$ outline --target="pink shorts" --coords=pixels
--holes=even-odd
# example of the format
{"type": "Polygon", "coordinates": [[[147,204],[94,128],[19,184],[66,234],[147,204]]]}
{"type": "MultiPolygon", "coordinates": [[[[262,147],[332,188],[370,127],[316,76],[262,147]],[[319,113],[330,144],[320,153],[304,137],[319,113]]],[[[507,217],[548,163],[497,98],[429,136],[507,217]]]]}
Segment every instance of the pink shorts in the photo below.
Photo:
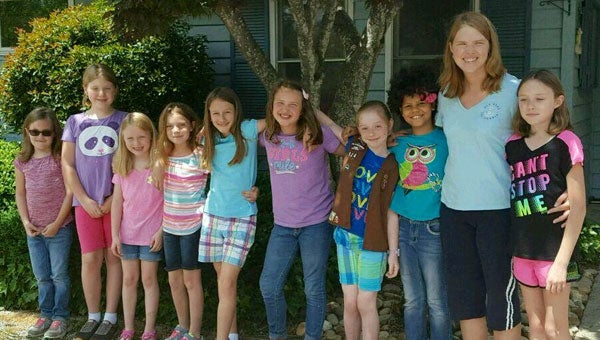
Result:
{"type": "Polygon", "coordinates": [[[106,214],[99,218],[92,218],[85,210],[82,206],[75,206],[75,213],[76,227],[82,254],[85,253],[89,253],[99,249],[109,248],[112,242],[111,229],[111,213],[106,214]]]}
{"type": "Polygon", "coordinates": [[[526,259],[517,257],[513,257],[513,270],[515,278],[522,284],[526,286],[545,288],[548,273],[554,261],[536,260],[526,259]]]}

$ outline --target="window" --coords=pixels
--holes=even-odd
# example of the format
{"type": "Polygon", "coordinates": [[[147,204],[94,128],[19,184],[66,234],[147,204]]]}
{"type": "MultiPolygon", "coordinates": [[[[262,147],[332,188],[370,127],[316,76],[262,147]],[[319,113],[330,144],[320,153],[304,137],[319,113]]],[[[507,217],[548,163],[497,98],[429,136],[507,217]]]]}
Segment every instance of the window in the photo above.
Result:
{"type": "Polygon", "coordinates": [[[16,46],[17,42],[17,37],[16,30],[20,28],[26,30],[30,29],[29,22],[32,18],[46,16],[54,10],[66,8],[72,0],[5,0],[0,2],[0,53],[5,54],[10,52],[12,47],[16,46]]]}
{"type": "Polygon", "coordinates": [[[580,87],[584,89],[590,89],[598,86],[599,81],[598,77],[600,64],[599,60],[600,56],[600,2],[586,1],[582,11],[582,53],[580,56],[580,87]]]}
{"type": "MultiPolygon", "coordinates": [[[[290,79],[301,80],[301,70],[297,44],[295,23],[287,0],[275,0],[275,30],[274,35],[276,43],[274,55],[272,52],[272,57],[275,62],[275,66],[280,75],[290,79]]],[[[326,54],[326,58],[324,66],[325,78],[321,90],[321,105],[323,110],[327,111],[331,105],[335,91],[339,82],[339,72],[338,71],[345,61],[345,52],[340,40],[336,39],[332,36],[326,54]]],[[[345,8],[350,11],[348,3],[345,8]]],[[[322,17],[322,12],[317,16],[322,17]]]]}
{"type": "Polygon", "coordinates": [[[403,6],[394,24],[393,45],[393,71],[396,72],[402,68],[422,65],[432,70],[435,74],[439,74],[447,32],[454,16],[466,10],[470,10],[474,7],[471,0],[429,0],[425,1],[405,1],[403,6]]]}

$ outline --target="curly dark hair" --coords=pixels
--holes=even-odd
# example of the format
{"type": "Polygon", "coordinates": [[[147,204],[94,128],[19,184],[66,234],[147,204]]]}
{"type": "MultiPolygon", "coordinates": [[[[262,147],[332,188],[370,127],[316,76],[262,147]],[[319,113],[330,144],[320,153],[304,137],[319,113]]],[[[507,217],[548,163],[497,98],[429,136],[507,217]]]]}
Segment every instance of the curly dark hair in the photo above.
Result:
{"type": "MultiPolygon", "coordinates": [[[[417,66],[419,67],[403,68],[395,73],[390,82],[390,88],[388,92],[388,99],[387,104],[394,116],[394,120],[400,123],[401,128],[409,127],[405,120],[403,119],[401,111],[402,101],[405,96],[424,95],[428,93],[438,93],[439,89],[437,83],[437,75],[432,71],[423,66],[417,66]]],[[[434,115],[437,110],[432,111],[434,115]]]]}

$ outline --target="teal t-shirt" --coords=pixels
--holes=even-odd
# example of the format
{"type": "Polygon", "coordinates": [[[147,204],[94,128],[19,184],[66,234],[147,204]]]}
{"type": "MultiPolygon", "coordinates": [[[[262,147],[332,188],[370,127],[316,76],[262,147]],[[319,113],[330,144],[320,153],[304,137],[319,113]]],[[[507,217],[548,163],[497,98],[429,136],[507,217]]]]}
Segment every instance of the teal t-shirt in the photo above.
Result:
{"type": "Polygon", "coordinates": [[[504,155],[504,146],[508,138],[512,134],[511,121],[517,109],[517,89],[520,81],[510,74],[506,74],[503,79],[500,91],[489,94],[480,102],[468,109],[463,106],[459,98],[448,98],[440,94],[438,101],[439,110],[436,117],[436,125],[441,126],[447,138],[449,154],[445,169],[445,175],[442,191],[442,202],[451,209],[465,211],[506,209],[510,207],[510,171],[504,155]]]}
{"type": "Polygon", "coordinates": [[[241,163],[230,165],[228,164],[235,154],[236,148],[235,140],[232,135],[222,138],[218,136],[215,139],[215,153],[211,165],[211,171],[210,188],[206,202],[205,211],[210,214],[221,217],[245,217],[257,214],[257,208],[256,203],[248,202],[242,195],[241,191],[250,190],[254,185],[256,180],[257,170],[257,149],[258,133],[256,120],[244,120],[241,125],[242,136],[245,138],[247,152],[241,163]]]}
{"type": "Polygon", "coordinates": [[[399,173],[399,179],[392,200],[391,209],[400,215],[413,220],[422,221],[428,221],[439,217],[442,182],[444,178],[444,169],[448,155],[448,148],[444,132],[438,127],[426,135],[408,135],[397,138],[397,145],[389,149],[395,156],[398,163],[399,173]]]}

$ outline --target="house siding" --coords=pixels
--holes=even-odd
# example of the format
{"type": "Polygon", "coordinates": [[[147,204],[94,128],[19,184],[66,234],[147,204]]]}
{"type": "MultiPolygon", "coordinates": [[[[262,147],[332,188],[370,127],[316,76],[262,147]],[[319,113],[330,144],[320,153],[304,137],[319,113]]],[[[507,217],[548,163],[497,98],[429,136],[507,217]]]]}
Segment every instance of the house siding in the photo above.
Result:
{"type": "Polygon", "coordinates": [[[231,36],[218,16],[214,15],[209,17],[195,18],[189,18],[187,22],[191,25],[189,35],[196,35],[201,34],[206,36],[208,41],[207,46],[207,53],[214,62],[215,78],[214,86],[231,86],[231,54],[232,52],[231,43],[232,45],[231,36]]]}
{"type": "Polygon", "coordinates": [[[579,57],[575,52],[575,36],[578,14],[583,2],[579,0],[571,2],[571,11],[570,15],[551,5],[540,6],[538,2],[533,1],[531,24],[531,68],[547,68],[559,76],[564,87],[567,104],[571,112],[572,123],[576,134],[581,138],[586,154],[586,158],[584,166],[588,196],[600,198],[600,132],[600,114],[599,110],[600,94],[599,89],[589,90],[579,88],[579,57]]]}

